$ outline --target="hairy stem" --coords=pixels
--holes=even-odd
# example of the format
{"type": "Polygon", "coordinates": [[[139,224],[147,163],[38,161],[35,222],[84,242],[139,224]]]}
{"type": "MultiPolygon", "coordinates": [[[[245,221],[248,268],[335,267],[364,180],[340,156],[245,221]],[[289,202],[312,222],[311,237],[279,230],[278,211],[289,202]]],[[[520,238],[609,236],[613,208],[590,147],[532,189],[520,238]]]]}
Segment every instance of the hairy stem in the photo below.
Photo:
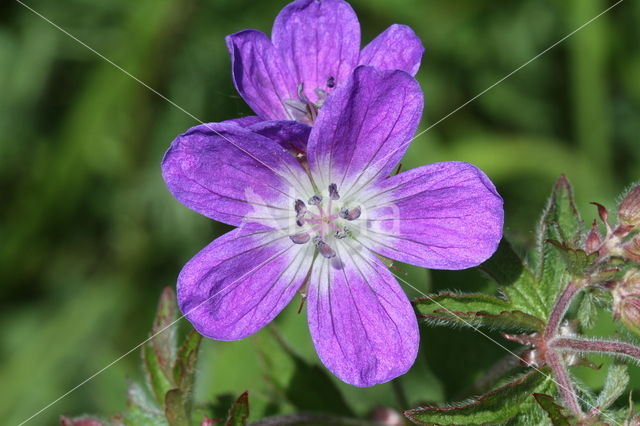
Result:
{"type": "Polygon", "coordinates": [[[549,341],[549,347],[560,351],[575,352],[592,352],[605,353],[632,358],[638,363],[640,360],[640,348],[631,344],[616,341],[604,340],[593,340],[568,337],[559,337],[549,341]]]}
{"type": "Polygon", "coordinates": [[[546,360],[553,373],[557,387],[566,407],[575,415],[579,418],[582,418],[583,414],[582,410],[579,404],[577,395],[573,384],[570,378],[569,373],[560,356],[554,350],[549,350],[546,355],[546,360]]]}
{"type": "Polygon", "coordinates": [[[549,321],[544,333],[544,339],[548,340],[557,334],[560,325],[571,303],[582,287],[582,286],[572,280],[565,288],[556,301],[550,314],[549,321]]]}

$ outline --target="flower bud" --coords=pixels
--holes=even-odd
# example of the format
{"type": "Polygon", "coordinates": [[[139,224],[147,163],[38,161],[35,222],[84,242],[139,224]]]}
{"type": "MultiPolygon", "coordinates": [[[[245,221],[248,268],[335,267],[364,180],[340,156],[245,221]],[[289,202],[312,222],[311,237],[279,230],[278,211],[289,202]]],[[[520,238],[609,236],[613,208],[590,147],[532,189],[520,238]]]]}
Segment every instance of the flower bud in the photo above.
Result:
{"type": "Polygon", "coordinates": [[[636,186],[629,191],[619,206],[618,211],[618,219],[621,224],[635,227],[640,226],[640,186],[636,186]]]}
{"type": "Polygon", "coordinates": [[[640,236],[637,236],[631,240],[631,241],[624,245],[623,249],[624,257],[628,260],[635,262],[640,262],[640,236]]]}
{"type": "Polygon", "coordinates": [[[602,243],[602,239],[598,230],[596,221],[594,220],[593,225],[592,223],[592,228],[586,239],[585,244],[585,249],[588,254],[596,252],[600,247],[602,243]]]}
{"type": "Polygon", "coordinates": [[[635,333],[640,334],[640,272],[632,270],[627,273],[622,280],[614,288],[612,292],[613,298],[613,308],[614,318],[619,318],[626,327],[635,333]]]}

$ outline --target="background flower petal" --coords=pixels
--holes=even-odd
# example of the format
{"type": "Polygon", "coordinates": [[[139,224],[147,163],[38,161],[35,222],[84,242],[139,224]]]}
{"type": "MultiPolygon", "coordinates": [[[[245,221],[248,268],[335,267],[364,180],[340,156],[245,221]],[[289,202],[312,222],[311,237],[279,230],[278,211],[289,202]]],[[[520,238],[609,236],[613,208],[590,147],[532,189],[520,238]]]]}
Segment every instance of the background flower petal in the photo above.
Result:
{"type": "Polygon", "coordinates": [[[200,333],[210,338],[221,340],[237,340],[251,335],[275,318],[291,300],[304,281],[310,267],[314,247],[310,244],[302,245],[293,244],[287,235],[276,231],[272,231],[256,226],[249,226],[234,230],[215,240],[188,262],[179,275],[177,287],[177,297],[180,308],[187,318],[200,333]]]}
{"type": "Polygon", "coordinates": [[[212,123],[195,127],[175,139],[165,155],[162,164],[163,178],[174,197],[188,207],[210,218],[236,226],[248,221],[254,221],[273,227],[295,214],[293,208],[295,200],[290,188],[298,188],[309,184],[304,171],[297,161],[280,146],[267,138],[233,124],[212,123]]]}
{"type": "Polygon", "coordinates": [[[316,89],[331,91],[333,87],[344,83],[357,63],[360,49],[360,26],[354,11],[347,2],[340,0],[299,0],[289,4],[278,15],[274,23],[272,35],[273,43],[284,59],[292,72],[296,84],[304,84],[305,94],[314,103],[318,98],[316,89]],[[331,78],[334,84],[327,84],[331,78]]]}
{"type": "Polygon", "coordinates": [[[352,385],[363,387],[385,382],[405,373],[412,365],[416,358],[419,341],[417,320],[409,301],[397,282],[388,270],[371,252],[351,249],[341,244],[336,250],[337,255],[334,259],[317,258],[312,270],[308,295],[308,319],[311,335],[320,359],[338,378],[352,385]]]}
{"type": "Polygon", "coordinates": [[[410,27],[403,25],[394,24],[387,29],[368,44],[361,52],[360,57],[359,64],[373,66],[379,69],[399,69],[415,75],[419,69],[424,49],[421,41],[410,27]]]}
{"type": "Polygon", "coordinates": [[[267,36],[262,32],[255,30],[245,30],[226,37],[227,46],[231,56],[232,76],[236,89],[253,110],[264,119],[269,120],[290,119],[283,103],[289,99],[293,99],[296,95],[296,86],[287,67],[267,36]]]}
{"type": "Polygon", "coordinates": [[[387,179],[378,186],[379,192],[364,203],[367,219],[367,231],[363,233],[363,243],[382,255],[399,261],[433,269],[462,269],[478,265],[494,253],[502,236],[503,218],[503,202],[493,184],[481,170],[471,164],[463,162],[443,162],[420,167],[387,179]]]}
{"type": "Polygon", "coordinates": [[[331,183],[336,183],[342,192],[348,193],[350,187],[354,190],[366,186],[371,182],[388,176],[404,154],[418,126],[423,108],[423,94],[418,82],[404,71],[381,71],[365,65],[356,69],[347,84],[337,90],[327,101],[320,113],[310,135],[308,149],[309,163],[313,176],[320,179],[319,186],[324,187],[331,183]]]}

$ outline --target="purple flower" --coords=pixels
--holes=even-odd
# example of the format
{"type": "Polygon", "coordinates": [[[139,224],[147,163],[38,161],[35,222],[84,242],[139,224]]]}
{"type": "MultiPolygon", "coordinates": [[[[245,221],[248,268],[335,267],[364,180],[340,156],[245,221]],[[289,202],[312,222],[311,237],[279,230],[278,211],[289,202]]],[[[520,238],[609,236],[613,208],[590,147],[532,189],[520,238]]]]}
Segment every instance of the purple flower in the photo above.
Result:
{"type": "Polygon", "coordinates": [[[298,0],[286,6],[279,14],[274,23],[271,40],[262,32],[255,30],[246,30],[230,35],[226,39],[231,56],[233,80],[238,91],[255,112],[264,120],[294,120],[312,124],[327,97],[347,80],[357,65],[369,65],[382,69],[396,69],[406,71],[414,75],[418,70],[424,49],[419,39],[408,26],[392,25],[360,51],[360,27],[357,17],[349,4],[342,0],[298,0]]]}
{"type": "Polygon", "coordinates": [[[179,277],[177,291],[180,308],[200,333],[213,339],[234,340],[249,336],[267,324],[300,292],[306,294],[308,325],[321,362],[343,381],[361,387],[388,381],[406,372],[415,360],[419,341],[417,319],[404,292],[378,256],[429,268],[460,269],[478,265],[494,252],[501,237],[503,218],[502,200],[488,178],[475,166],[460,161],[432,164],[389,177],[406,150],[420,120],[424,100],[418,83],[404,71],[381,71],[363,65],[327,102],[309,136],[306,159],[303,164],[270,138],[234,124],[222,123],[196,126],[175,140],[163,160],[163,176],[172,194],[184,204],[203,215],[239,227],[215,240],[186,264],[179,277]]]}

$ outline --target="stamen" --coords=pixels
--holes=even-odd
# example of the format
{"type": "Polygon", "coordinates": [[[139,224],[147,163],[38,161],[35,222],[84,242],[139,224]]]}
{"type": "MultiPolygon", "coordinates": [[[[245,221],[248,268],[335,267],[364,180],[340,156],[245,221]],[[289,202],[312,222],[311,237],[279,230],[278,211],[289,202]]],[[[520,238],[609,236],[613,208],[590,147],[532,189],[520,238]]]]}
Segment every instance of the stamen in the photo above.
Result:
{"type": "Polygon", "coordinates": [[[337,185],[334,183],[333,183],[329,185],[329,191],[330,199],[333,200],[339,200],[340,198],[340,196],[337,189],[337,185]]]}
{"type": "Polygon", "coordinates": [[[347,220],[351,221],[355,220],[359,218],[361,214],[361,209],[360,207],[356,207],[352,209],[347,209],[346,207],[342,209],[341,209],[339,213],[340,217],[347,220]]]}
{"type": "Polygon", "coordinates": [[[312,196],[308,201],[309,204],[312,205],[316,206],[320,204],[322,201],[322,196],[315,194],[317,195],[312,196]]]}
{"type": "Polygon", "coordinates": [[[303,214],[307,211],[305,203],[302,200],[298,199],[295,202],[294,209],[295,207],[296,214],[303,214]]]}
{"type": "Polygon", "coordinates": [[[346,227],[342,228],[344,229],[340,229],[335,232],[335,238],[339,239],[343,239],[344,238],[351,234],[351,231],[346,227]]]}
{"type": "Polygon", "coordinates": [[[334,88],[336,84],[335,83],[335,78],[332,76],[330,76],[327,81],[327,87],[330,88],[334,88]]]}
{"type": "Polygon", "coordinates": [[[307,213],[307,209],[305,204],[302,200],[298,199],[297,199],[294,206],[296,213],[296,224],[299,226],[303,226],[305,222],[305,214],[307,213]]]}
{"type": "Polygon", "coordinates": [[[311,238],[309,234],[305,232],[301,233],[295,234],[294,235],[290,235],[290,237],[291,241],[295,244],[303,244],[307,243],[310,239],[311,238]]]}

